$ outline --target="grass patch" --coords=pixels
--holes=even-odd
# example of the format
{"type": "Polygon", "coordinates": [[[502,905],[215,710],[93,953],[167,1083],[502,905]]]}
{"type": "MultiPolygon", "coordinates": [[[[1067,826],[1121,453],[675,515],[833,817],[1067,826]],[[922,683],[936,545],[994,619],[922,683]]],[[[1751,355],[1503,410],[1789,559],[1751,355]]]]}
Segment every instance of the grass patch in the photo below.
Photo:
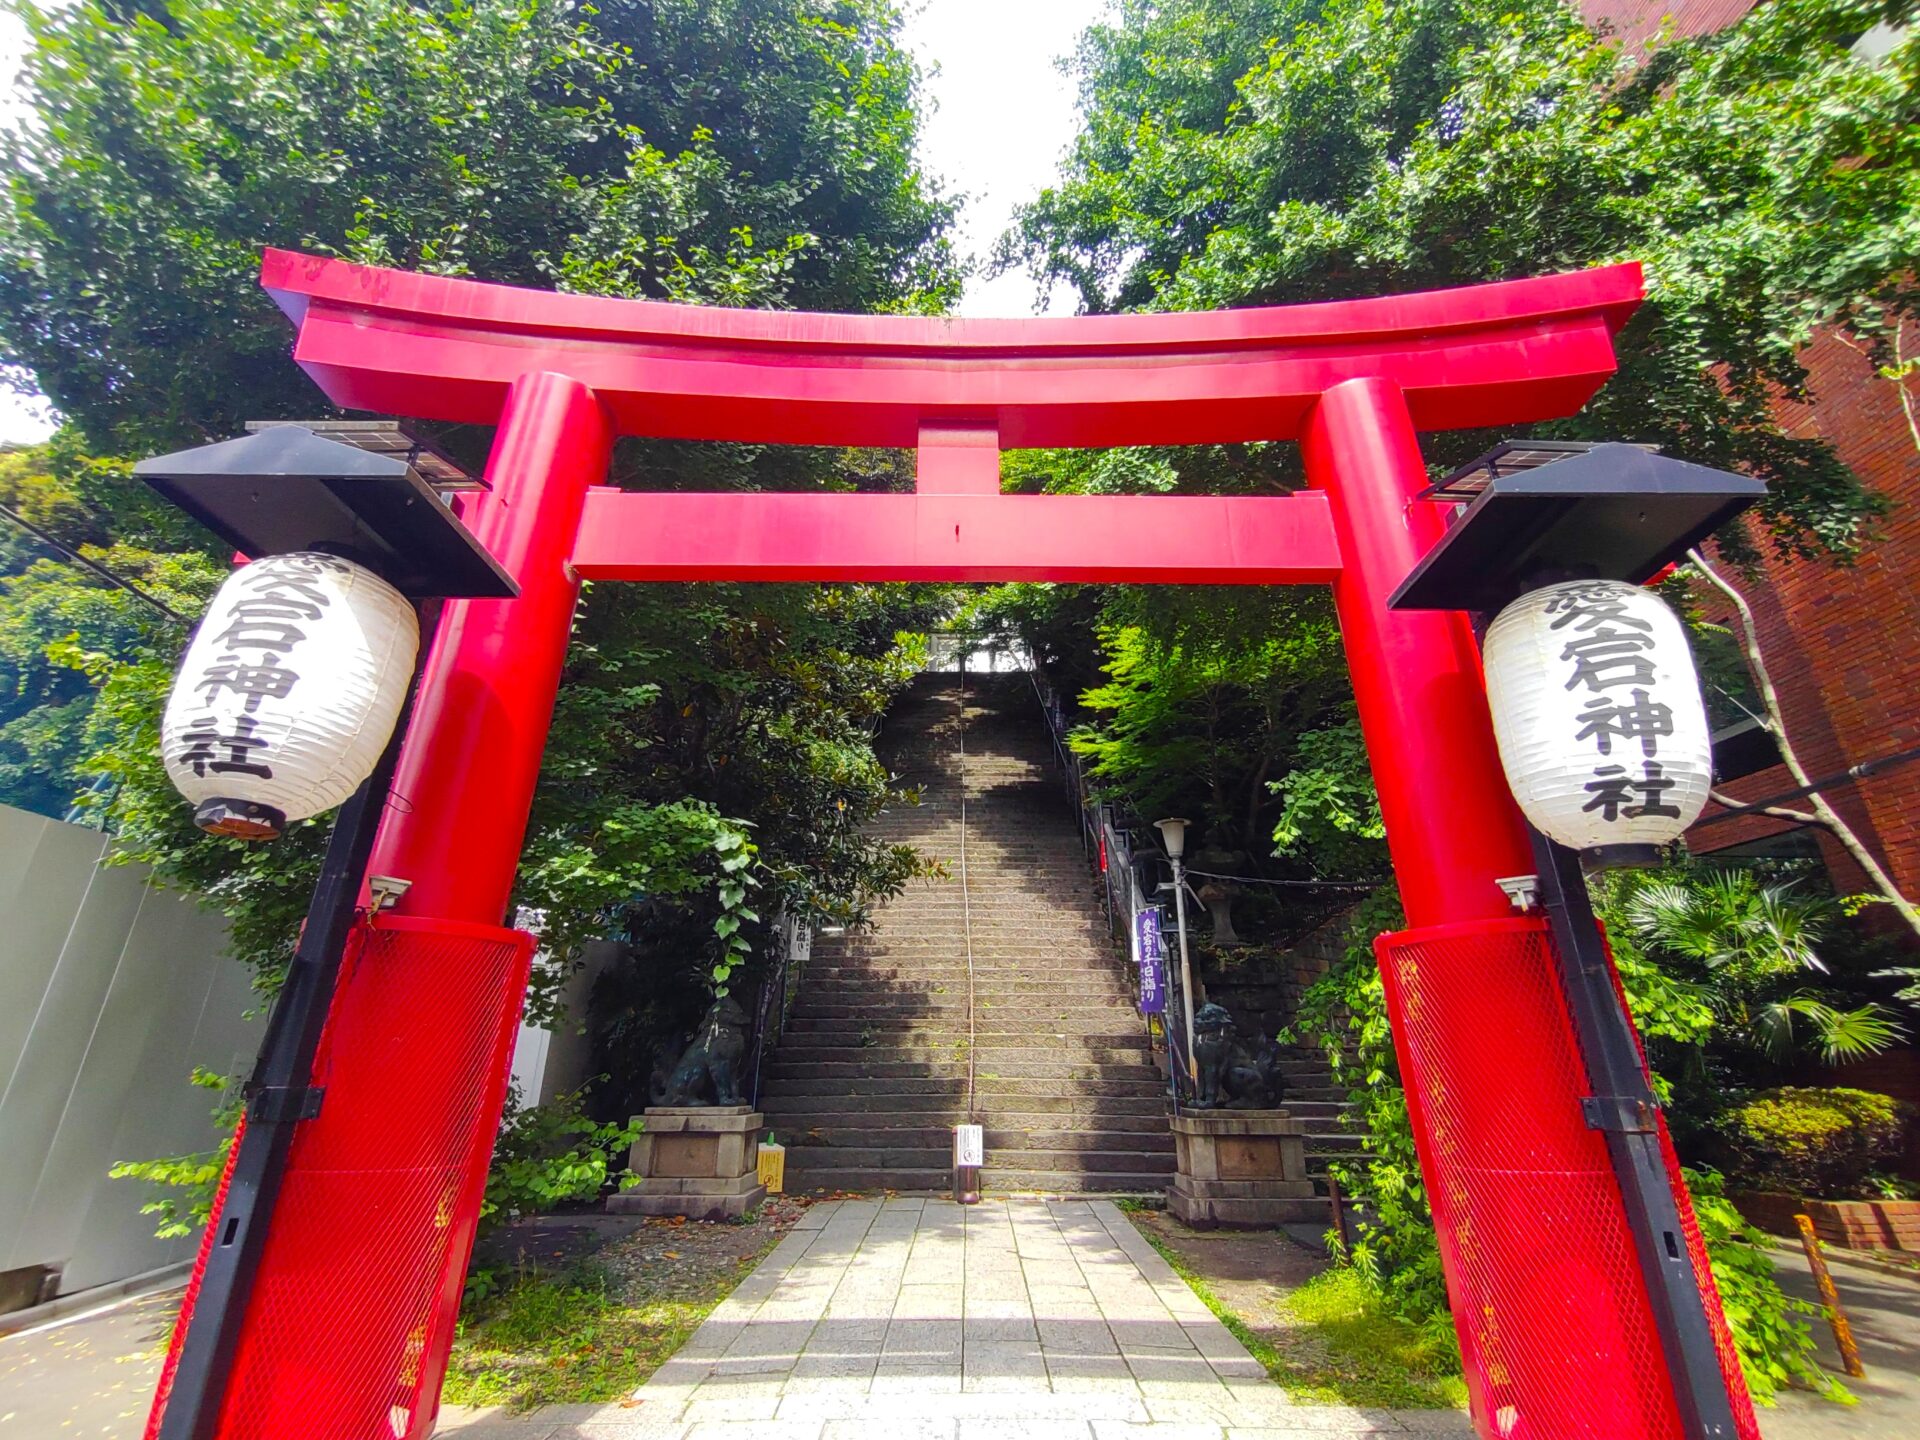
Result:
{"type": "Polygon", "coordinates": [[[1465,1408],[1467,1398],[1456,1341],[1449,1322],[1420,1328],[1384,1311],[1360,1274],[1342,1265],[1321,1274],[1292,1292],[1283,1303],[1283,1313],[1315,1339],[1314,1353],[1282,1356],[1291,1376],[1282,1380],[1297,1399],[1398,1407],[1465,1408]]]}
{"type": "Polygon", "coordinates": [[[1453,1334],[1432,1334],[1383,1312],[1359,1275],[1342,1266],[1317,1276],[1288,1295],[1273,1329],[1257,1328],[1223,1302],[1183,1256],[1150,1231],[1141,1230],[1144,1237],[1246,1349],[1298,1403],[1399,1408],[1465,1408],[1466,1393],[1453,1334]]]}
{"type": "Polygon", "coordinates": [[[699,1289],[667,1295],[620,1295],[608,1273],[588,1263],[558,1275],[523,1272],[501,1290],[469,1306],[462,1318],[442,1396],[447,1404],[503,1405],[518,1412],[549,1404],[610,1402],[623,1398],[674,1353],[713,1308],[759,1261],[753,1254],[705,1272],[699,1289]]]}

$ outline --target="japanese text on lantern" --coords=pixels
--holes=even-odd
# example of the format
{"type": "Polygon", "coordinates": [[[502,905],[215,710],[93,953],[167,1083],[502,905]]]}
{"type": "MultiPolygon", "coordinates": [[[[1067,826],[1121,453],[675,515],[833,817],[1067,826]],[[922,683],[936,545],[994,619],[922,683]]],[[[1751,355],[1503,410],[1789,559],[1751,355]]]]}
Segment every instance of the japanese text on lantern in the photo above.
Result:
{"type": "Polygon", "coordinates": [[[1587,696],[1577,716],[1576,744],[1592,743],[1596,756],[1583,810],[1609,823],[1646,816],[1680,818],[1682,811],[1665,798],[1678,782],[1666,776],[1659,757],[1659,740],[1674,735],[1674,711],[1657,697],[1656,642],[1650,621],[1632,612],[1618,585],[1604,583],[1562,586],[1547,601],[1544,612],[1552,618],[1549,628],[1566,636],[1559,658],[1569,667],[1564,689],[1587,696]]]}
{"type": "Polygon", "coordinates": [[[344,577],[352,573],[348,563],[319,554],[304,553],[279,557],[273,566],[248,566],[233,577],[234,597],[214,622],[225,624],[213,637],[213,660],[187,682],[187,688],[202,697],[207,708],[184,732],[176,763],[198,776],[242,774],[270,780],[274,773],[267,761],[271,743],[256,717],[264,700],[287,701],[301,677],[290,661],[309,635],[303,624],[320,620],[333,601],[322,582],[324,576],[344,577]]]}

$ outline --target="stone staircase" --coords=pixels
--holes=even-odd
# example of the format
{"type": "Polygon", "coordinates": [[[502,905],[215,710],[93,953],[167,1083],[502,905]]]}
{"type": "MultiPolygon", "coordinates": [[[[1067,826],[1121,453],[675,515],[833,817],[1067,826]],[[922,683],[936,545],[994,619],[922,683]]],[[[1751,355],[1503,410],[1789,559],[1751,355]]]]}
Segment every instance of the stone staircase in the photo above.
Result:
{"type": "Polygon", "coordinates": [[[917,882],[880,910],[872,933],[818,937],[788,1028],[770,1062],[760,1104],[774,1133],[786,1146],[790,1188],[944,1190],[951,1185],[951,1126],[966,1121],[969,1054],[974,1068],[974,1120],[985,1126],[985,1188],[1063,1193],[1158,1193],[1174,1169],[1165,1083],[1152,1065],[1144,1029],[1125,981],[1026,675],[969,676],[964,701],[954,674],[919,677],[890,712],[881,753],[923,801],[887,811],[873,833],[913,846],[946,866],[947,877],[917,882]],[[965,896],[961,884],[961,784],[963,768],[967,804],[965,896]],[[972,935],[973,1033],[969,1036],[967,919],[972,935]]]}

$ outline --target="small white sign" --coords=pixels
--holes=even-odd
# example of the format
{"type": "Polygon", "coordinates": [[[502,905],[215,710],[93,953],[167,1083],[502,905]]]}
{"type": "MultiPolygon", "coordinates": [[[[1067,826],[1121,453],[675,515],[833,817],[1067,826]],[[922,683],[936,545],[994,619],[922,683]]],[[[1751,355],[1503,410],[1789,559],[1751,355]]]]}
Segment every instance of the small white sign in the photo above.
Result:
{"type": "Polygon", "coordinates": [[[962,1124],[954,1127],[954,1163],[956,1167],[982,1167],[984,1163],[983,1129],[980,1125],[962,1124]]]}

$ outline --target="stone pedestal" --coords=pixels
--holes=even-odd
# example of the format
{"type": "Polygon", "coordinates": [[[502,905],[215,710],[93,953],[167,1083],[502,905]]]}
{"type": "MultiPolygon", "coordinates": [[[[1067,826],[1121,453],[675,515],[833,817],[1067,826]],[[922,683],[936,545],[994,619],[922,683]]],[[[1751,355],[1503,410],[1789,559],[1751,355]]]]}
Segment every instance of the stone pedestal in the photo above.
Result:
{"type": "Polygon", "coordinates": [[[692,1219],[716,1220],[740,1217],[759,1203],[767,1192],[757,1177],[758,1147],[764,1128],[764,1116],[745,1105],[726,1107],[652,1107],[642,1113],[643,1128],[632,1147],[630,1165],[640,1180],[637,1186],[607,1199],[608,1211],[660,1216],[682,1215],[692,1219]]]}
{"type": "Polygon", "coordinates": [[[1177,1148],[1177,1171],[1168,1195],[1169,1210],[1193,1228],[1272,1226],[1323,1219],[1327,1213],[1326,1201],[1316,1198],[1313,1183],[1307,1178],[1302,1125],[1287,1110],[1189,1112],[1170,1120],[1177,1148]]]}

